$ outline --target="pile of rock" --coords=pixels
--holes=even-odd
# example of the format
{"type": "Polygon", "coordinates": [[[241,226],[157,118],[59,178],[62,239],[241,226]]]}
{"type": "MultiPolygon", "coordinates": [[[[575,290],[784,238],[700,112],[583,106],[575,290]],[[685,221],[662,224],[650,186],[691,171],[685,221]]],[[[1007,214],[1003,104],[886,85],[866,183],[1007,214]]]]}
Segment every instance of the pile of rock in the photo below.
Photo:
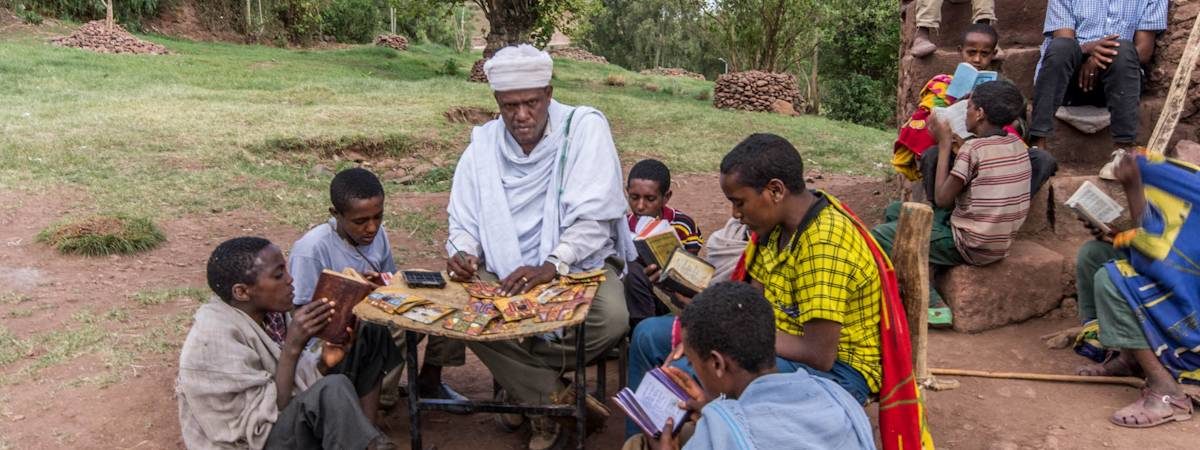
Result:
{"type": "Polygon", "coordinates": [[[62,46],[82,49],[102,53],[129,54],[156,54],[160,55],[169,53],[165,47],[138,39],[115,23],[110,30],[103,20],[87,22],[74,33],[65,37],[51,39],[51,43],[62,46]]]}
{"type": "Polygon", "coordinates": [[[408,40],[403,36],[391,34],[385,34],[377,37],[374,45],[388,47],[400,51],[405,51],[408,47],[408,40]]]}
{"type": "Polygon", "coordinates": [[[575,47],[565,47],[561,48],[551,49],[549,52],[552,57],[580,61],[607,64],[606,58],[591,53],[583,49],[575,47]]]}
{"type": "Polygon", "coordinates": [[[474,82],[487,83],[488,81],[486,74],[484,71],[484,65],[488,59],[482,58],[475,62],[470,72],[468,80],[474,82]]]}
{"type": "Polygon", "coordinates": [[[706,80],[703,75],[680,68],[664,68],[660,67],[658,68],[642,70],[639,74],[646,75],[655,75],[673,77],[682,77],[700,80],[706,80]]]}
{"type": "Polygon", "coordinates": [[[729,73],[719,76],[715,84],[713,101],[715,107],[723,109],[736,109],[750,111],[774,111],[794,115],[796,106],[802,102],[795,77],[790,74],[755,71],[729,73]]]}

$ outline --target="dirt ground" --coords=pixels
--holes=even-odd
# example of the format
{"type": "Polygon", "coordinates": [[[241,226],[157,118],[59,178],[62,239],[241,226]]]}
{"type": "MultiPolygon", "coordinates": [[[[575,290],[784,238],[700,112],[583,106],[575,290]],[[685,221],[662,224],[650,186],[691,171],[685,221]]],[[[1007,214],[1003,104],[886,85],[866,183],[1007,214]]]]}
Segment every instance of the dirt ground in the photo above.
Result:
{"type": "MultiPolygon", "coordinates": [[[[88,199],[71,195],[0,191],[0,315],[4,329],[17,339],[33,341],[32,350],[0,368],[0,448],[181,448],[173,389],[178,351],[197,302],[187,298],[146,305],[131,300],[132,295],[149,289],[203,287],[203,264],[210,250],[224,238],[249,234],[266,236],[287,248],[302,232],[249,209],[185,217],[161,224],[169,239],[164,246],[146,254],[125,257],[87,258],[62,256],[33,240],[37,232],[66,214],[93,208],[88,199]],[[39,337],[89,326],[99,326],[108,337],[64,361],[35,371],[29,368],[50,352],[61,351],[39,337]],[[145,350],[126,360],[105,357],[118,348],[145,350]],[[156,346],[139,344],[156,335],[162,341],[156,346]]],[[[1078,448],[1192,448],[1200,431],[1200,419],[1147,430],[1127,430],[1108,424],[1108,414],[1135,398],[1136,390],[1118,386],[959,378],[960,389],[925,394],[929,421],[938,446],[957,449],[1078,448]]],[[[1036,337],[1072,325],[1072,319],[1038,319],[973,336],[936,330],[931,337],[930,360],[933,367],[1068,373],[1084,361],[1067,350],[1046,350],[1036,337]]],[[[425,445],[441,449],[520,448],[523,435],[503,433],[485,415],[469,416],[429,413],[424,421],[425,445]]],[[[686,175],[678,178],[672,204],[694,216],[707,233],[723,224],[729,212],[713,175],[686,175]]],[[[826,175],[814,183],[842,199],[868,221],[876,220],[893,189],[879,180],[826,175]]],[[[409,267],[440,267],[434,240],[411,236],[406,232],[389,228],[400,264],[409,267]]],[[[465,367],[447,369],[446,380],[466,395],[477,398],[490,397],[491,377],[471,354],[465,367]]],[[[388,198],[388,209],[422,211],[429,207],[444,205],[446,194],[400,194],[388,198]]],[[[587,439],[588,448],[620,448],[623,421],[618,412],[601,434],[587,439]]],[[[408,415],[403,403],[386,417],[388,433],[404,446],[408,445],[408,415]]],[[[616,363],[609,365],[609,390],[617,383],[616,363]]],[[[0,333],[0,345],[12,344],[0,333]]],[[[324,219],[314,210],[313,223],[324,219]]]]}

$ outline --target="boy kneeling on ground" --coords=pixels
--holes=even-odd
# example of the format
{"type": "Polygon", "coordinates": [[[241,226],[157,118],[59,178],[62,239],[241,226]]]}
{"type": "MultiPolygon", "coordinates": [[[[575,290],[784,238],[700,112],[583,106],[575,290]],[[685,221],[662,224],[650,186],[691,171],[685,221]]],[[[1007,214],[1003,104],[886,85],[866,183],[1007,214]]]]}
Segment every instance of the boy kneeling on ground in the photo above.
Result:
{"type": "Polygon", "coordinates": [[[323,298],[292,310],[293,286],[282,251],[265,238],[241,237],[222,242],[214,251],[207,264],[207,283],[220,300],[213,299],[199,308],[181,352],[176,392],[183,442],[189,448],[273,448],[306,449],[337,448],[395,448],[363,412],[355,385],[375,385],[382,376],[381,372],[351,371],[357,377],[372,377],[371,383],[359,383],[342,374],[325,374],[344,370],[339,367],[352,345],[379,346],[384,342],[366,342],[362,336],[342,346],[325,343],[319,354],[303,351],[307,343],[330,321],[334,305],[323,298]],[[268,314],[292,311],[292,318],[279,342],[269,332],[263,320],[268,314]]]}
{"type": "MultiPolygon", "coordinates": [[[[624,450],[651,448],[677,450],[681,444],[687,449],[774,449],[807,447],[830,449],[875,449],[870,422],[856,400],[835,382],[801,371],[779,374],[776,364],[773,308],[758,290],[745,283],[727,282],[713,286],[699,294],[682,314],[680,320],[684,354],[694,370],[700,385],[678,367],[663,368],[694,399],[681,406],[693,412],[694,432],[689,422],[678,437],[667,431],[656,441],[639,434],[627,441],[624,450]]],[[[673,421],[669,418],[662,429],[673,430],[673,421]]]]}

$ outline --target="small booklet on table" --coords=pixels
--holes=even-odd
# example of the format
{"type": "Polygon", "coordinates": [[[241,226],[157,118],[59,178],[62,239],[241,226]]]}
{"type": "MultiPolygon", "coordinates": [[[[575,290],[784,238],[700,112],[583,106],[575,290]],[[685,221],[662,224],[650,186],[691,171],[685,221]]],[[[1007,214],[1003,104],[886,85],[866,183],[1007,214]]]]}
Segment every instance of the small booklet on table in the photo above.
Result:
{"type": "Polygon", "coordinates": [[[664,432],[676,433],[682,427],[687,411],[678,407],[679,402],[689,400],[688,395],[659,367],[648,372],[635,392],[627,387],[618,392],[613,398],[616,404],[624,411],[628,418],[636,424],[650,437],[657,438],[664,432]],[[668,418],[673,419],[674,430],[662,430],[668,418]]]}

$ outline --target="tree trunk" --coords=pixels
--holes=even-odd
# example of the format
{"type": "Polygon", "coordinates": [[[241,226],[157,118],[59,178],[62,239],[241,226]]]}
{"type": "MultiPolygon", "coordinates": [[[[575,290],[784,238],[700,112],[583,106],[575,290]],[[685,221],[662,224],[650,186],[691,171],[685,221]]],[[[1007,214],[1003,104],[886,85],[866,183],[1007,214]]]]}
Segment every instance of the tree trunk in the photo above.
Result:
{"type": "Polygon", "coordinates": [[[819,114],[820,107],[819,70],[819,40],[818,44],[814,45],[812,60],[811,74],[809,80],[808,98],[809,108],[809,113],[814,114],[819,114]]]}
{"type": "Polygon", "coordinates": [[[251,0],[245,0],[245,33],[248,35],[252,33],[252,13],[251,9],[252,5],[251,0]]]}
{"type": "Polygon", "coordinates": [[[113,3],[114,0],[106,0],[105,3],[106,8],[106,12],[105,25],[108,30],[112,30],[114,26],[113,3]]]}
{"type": "Polygon", "coordinates": [[[489,31],[486,37],[486,44],[483,54],[484,58],[489,58],[498,50],[507,46],[528,42],[532,30],[539,18],[536,0],[486,0],[487,5],[482,5],[489,23],[489,31]]]}

